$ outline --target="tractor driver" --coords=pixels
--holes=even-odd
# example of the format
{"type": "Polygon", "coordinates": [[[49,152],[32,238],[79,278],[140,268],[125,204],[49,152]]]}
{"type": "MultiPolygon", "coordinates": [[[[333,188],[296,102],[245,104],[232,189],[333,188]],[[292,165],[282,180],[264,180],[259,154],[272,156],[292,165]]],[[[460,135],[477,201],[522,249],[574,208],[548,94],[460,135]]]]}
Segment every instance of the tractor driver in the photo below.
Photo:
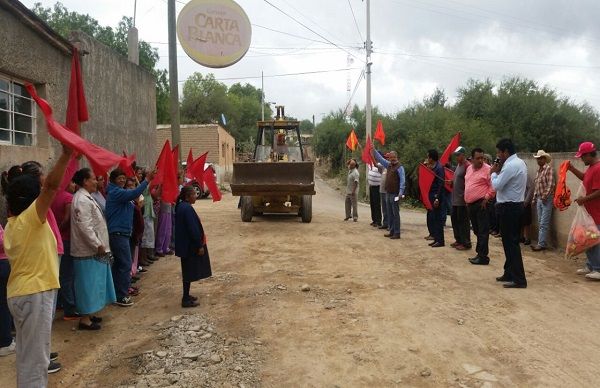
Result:
{"type": "Polygon", "coordinates": [[[281,157],[278,159],[287,159],[282,156],[289,154],[288,153],[288,147],[286,143],[286,137],[285,132],[282,128],[276,133],[275,138],[276,136],[276,141],[275,152],[281,157]]]}

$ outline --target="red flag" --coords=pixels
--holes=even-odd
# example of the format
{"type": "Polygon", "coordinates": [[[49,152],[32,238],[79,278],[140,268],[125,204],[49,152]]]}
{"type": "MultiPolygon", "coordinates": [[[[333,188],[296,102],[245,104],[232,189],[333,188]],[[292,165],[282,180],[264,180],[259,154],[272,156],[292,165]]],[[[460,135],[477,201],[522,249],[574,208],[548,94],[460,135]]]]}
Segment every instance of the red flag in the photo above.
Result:
{"type": "Polygon", "coordinates": [[[39,106],[45,118],[49,134],[63,144],[77,152],[86,156],[97,175],[106,175],[107,171],[122,161],[122,157],[86,140],[75,134],[54,120],[52,113],[52,109],[48,102],[38,96],[34,87],[30,84],[26,84],[26,89],[39,106]]]}
{"type": "Polygon", "coordinates": [[[382,145],[385,145],[385,133],[383,129],[382,121],[378,119],[377,124],[376,131],[374,137],[375,140],[379,140],[382,145]]]}
{"type": "Polygon", "coordinates": [[[367,133],[367,137],[365,146],[362,152],[362,156],[361,157],[363,162],[367,164],[372,167],[374,164],[374,162],[371,155],[371,151],[373,150],[373,145],[371,141],[370,137],[367,133]]]}
{"type": "Polygon", "coordinates": [[[426,209],[431,210],[432,206],[429,197],[429,191],[435,178],[434,172],[424,164],[419,164],[418,176],[419,186],[421,196],[421,200],[424,205],[426,209]]]}
{"type": "Polygon", "coordinates": [[[211,168],[207,168],[204,172],[203,177],[204,182],[206,183],[207,187],[210,192],[214,202],[220,201],[222,199],[222,195],[216,183],[213,171],[215,171],[211,168]]]}
{"type": "Polygon", "coordinates": [[[191,168],[194,162],[192,148],[190,148],[187,159],[186,164],[186,172],[185,174],[186,178],[191,179],[193,179],[191,172],[191,168]]]}
{"type": "Polygon", "coordinates": [[[136,157],[135,153],[132,154],[128,156],[126,152],[124,150],[123,153],[123,158],[124,158],[119,165],[119,168],[125,173],[127,177],[134,177],[135,175],[135,170],[133,169],[133,165],[136,159],[136,157]]]}
{"type": "MultiPolygon", "coordinates": [[[[89,117],[87,107],[84,91],[78,52],[77,48],[73,47],[71,69],[71,73],[69,86],[65,128],[80,136],[80,130],[79,126],[80,122],[88,121],[89,117]]],[[[70,160],[59,189],[65,189],[75,173],[80,167],[77,155],[73,155],[70,160]]]]}
{"type": "Polygon", "coordinates": [[[174,169],[173,156],[172,152],[170,148],[170,144],[168,140],[166,140],[156,165],[158,171],[151,184],[152,186],[160,184],[162,185],[162,201],[169,203],[175,203],[179,193],[176,172],[174,169]]]}
{"type": "Polygon", "coordinates": [[[194,179],[202,188],[204,181],[205,165],[208,153],[209,152],[205,152],[205,153],[196,159],[192,164],[191,168],[189,169],[190,173],[191,179],[194,179]]]}
{"type": "Polygon", "coordinates": [[[355,151],[359,143],[356,135],[354,129],[352,129],[352,130],[346,141],[346,145],[350,150],[355,151]]]}
{"type": "Polygon", "coordinates": [[[461,140],[461,134],[459,131],[452,139],[451,141],[440,158],[439,161],[442,166],[445,166],[449,161],[452,154],[460,144],[461,140]]]}

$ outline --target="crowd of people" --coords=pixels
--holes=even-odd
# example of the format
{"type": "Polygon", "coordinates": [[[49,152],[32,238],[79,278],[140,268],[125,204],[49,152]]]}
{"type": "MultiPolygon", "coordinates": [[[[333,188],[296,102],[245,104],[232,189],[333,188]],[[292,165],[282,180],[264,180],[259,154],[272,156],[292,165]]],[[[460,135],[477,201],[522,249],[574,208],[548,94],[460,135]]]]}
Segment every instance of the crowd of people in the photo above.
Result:
{"type": "MultiPolygon", "coordinates": [[[[528,174],[526,163],[517,156],[515,146],[510,139],[501,139],[496,145],[496,159],[480,148],[473,148],[469,154],[464,146],[458,146],[453,153],[455,164],[441,165],[438,150],[428,150],[424,163],[435,177],[427,194],[431,207],[427,212],[426,222],[429,234],[425,238],[433,249],[445,246],[444,227],[450,214],[454,242],[449,246],[460,251],[472,250],[471,232],[475,237],[475,256],[467,258],[472,265],[486,265],[490,264],[489,249],[490,236],[501,239],[505,256],[504,273],[495,279],[506,288],[526,288],[527,284],[520,245],[529,245],[535,253],[549,248],[549,235],[556,182],[550,154],[541,149],[534,155],[538,168],[534,177],[528,174]],[[536,209],[538,232],[536,244],[531,246],[532,209],[536,209]],[[450,167],[453,171],[452,180],[446,179],[446,171],[450,167]]],[[[405,183],[405,173],[396,152],[372,151],[372,159],[378,163],[367,167],[372,226],[388,231],[383,236],[393,239],[401,239],[399,204],[404,197],[405,183]]],[[[584,207],[596,225],[600,228],[600,166],[595,145],[590,142],[583,142],[574,157],[581,159],[587,168],[584,173],[568,162],[565,168],[582,181],[584,192],[574,200],[577,204],[584,207]]],[[[352,159],[347,162],[348,171],[346,198],[346,219],[358,220],[356,201],[359,179],[356,160],[352,159]]],[[[600,280],[600,244],[586,250],[587,263],[576,272],[592,280],[600,280]]]]}
{"type": "Polygon", "coordinates": [[[198,298],[190,294],[190,283],[212,276],[205,234],[199,218],[192,206],[197,198],[193,187],[184,185],[184,172],[180,171],[180,194],[175,205],[161,200],[161,184],[152,184],[156,171],[136,167],[132,175],[118,168],[110,172],[107,186],[103,176],[96,176],[90,168],[81,168],[64,180],[73,151],[63,145],[63,150],[54,167],[46,173],[40,163],[30,162],[14,166],[2,174],[2,189],[8,212],[8,219],[4,229],[0,224],[0,357],[16,353],[17,386],[22,387],[46,387],[49,374],[61,369],[57,353],[51,351],[51,333],[56,311],[62,309],[62,320],[77,320],[78,330],[101,330],[103,320],[98,314],[109,304],[130,308],[140,290],[135,284],[154,262],[165,256],[177,254],[181,259],[183,293],[180,306],[187,308],[199,306],[198,298]]]}

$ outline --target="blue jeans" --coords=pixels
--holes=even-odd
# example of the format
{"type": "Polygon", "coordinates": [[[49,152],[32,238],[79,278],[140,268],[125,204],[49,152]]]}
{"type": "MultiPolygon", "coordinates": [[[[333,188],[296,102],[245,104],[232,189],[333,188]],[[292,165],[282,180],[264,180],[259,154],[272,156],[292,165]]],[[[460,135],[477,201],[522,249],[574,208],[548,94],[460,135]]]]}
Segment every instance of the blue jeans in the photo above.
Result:
{"type": "MultiPolygon", "coordinates": [[[[597,244],[586,251],[587,261],[587,266],[593,271],[599,271],[600,273],[600,244],[597,244]]],[[[600,225],[596,226],[600,229],[600,225]]]]}
{"type": "Polygon", "coordinates": [[[387,207],[387,193],[380,193],[381,203],[382,217],[383,215],[382,226],[383,226],[389,229],[389,223],[387,207]]]}
{"type": "Polygon", "coordinates": [[[547,241],[547,237],[550,225],[550,221],[552,213],[553,205],[552,200],[548,197],[545,201],[540,198],[539,197],[536,201],[537,216],[539,229],[538,238],[538,245],[541,247],[548,247],[547,241]]]}
{"type": "Polygon", "coordinates": [[[129,236],[114,234],[110,234],[109,239],[111,251],[114,257],[114,262],[112,270],[113,279],[117,300],[127,296],[131,282],[131,273],[132,261],[129,236]]]}
{"type": "Polygon", "coordinates": [[[13,339],[11,334],[12,324],[12,317],[9,310],[7,302],[7,284],[10,273],[10,267],[8,259],[0,259],[0,347],[5,347],[10,345],[13,339]]]}
{"type": "Polygon", "coordinates": [[[388,223],[390,234],[394,236],[400,236],[400,220],[399,207],[400,201],[395,202],[395,198],[399,194],[393,194],[387,193],[386,200],[387,200],[388,218],[388,223]]]}
{"type": "Polygon", "coordinates": [[[63,308],[65,315],[73,315],[76,313],[74,284],[74,274],[73,259],[70,255],[70,241],[66,240],[63,240],[64,250],[60,263],[59,274],[60,288],[58,293],[59,301],[63,308]]]}

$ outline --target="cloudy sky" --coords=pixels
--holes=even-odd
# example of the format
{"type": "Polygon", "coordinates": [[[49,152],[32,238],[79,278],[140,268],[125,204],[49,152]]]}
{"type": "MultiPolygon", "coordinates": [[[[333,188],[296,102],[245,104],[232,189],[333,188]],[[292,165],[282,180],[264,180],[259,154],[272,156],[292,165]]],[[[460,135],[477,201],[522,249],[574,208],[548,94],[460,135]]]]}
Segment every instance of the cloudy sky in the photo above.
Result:
{"type": "MultiPolygon", "coordinates": [[[[458,90],[469,78],[499,80],[516,75],[533,79],[580,103],[586,101],[600,111],[600,3],[592,0],[371,0],[371,38],[374,43],[372,86],[373,104],[385,112],[392,113],[432,92],[436,87],[444,89],[452,102],[458,90]]],[[[272,4],[292,16],[295,20],[283,14],[264,0],[237,0],[247,13],[253,26],[251,48],[242,60],[227,69],[207,69],[188,58],[179,46],[178,53],[179,80],[183,81],[193,72],[212,73],[225,83],[246,82],[261,88],[260,73],[264,71],[266,100],[286,105],[286,113],[302,118],[311,118],[314,113],[317,123],[324,113],[344,107],[348,104],[348,79],[352,91],[357,89],[351,102],[364,106],[366,98],[366,83],[364,79],[357,85],[365,60],[363,43],[366,38],[366,3],[361,0],[268,0],[272,4]],[[310,74],[281,76],[276,75],[315,72],[310,74]]],[[[159,67],[168,68],[166,0],[137,0],[137,24],[140,38],[151,43],[160,53],[159,67]]],[[[123,15],[133,16],[134,0],[102,0],[96,1],[62,0],[69,10],[90,14],[104,25],[116,26],[123,15]]],[[[45,6],[51,6],[56,1],[46,0],[22,0],[28,7],[39,1],[45,6]]],[[[178,0],[176,9],[181,10],[186,1],[178,0]]]]}

